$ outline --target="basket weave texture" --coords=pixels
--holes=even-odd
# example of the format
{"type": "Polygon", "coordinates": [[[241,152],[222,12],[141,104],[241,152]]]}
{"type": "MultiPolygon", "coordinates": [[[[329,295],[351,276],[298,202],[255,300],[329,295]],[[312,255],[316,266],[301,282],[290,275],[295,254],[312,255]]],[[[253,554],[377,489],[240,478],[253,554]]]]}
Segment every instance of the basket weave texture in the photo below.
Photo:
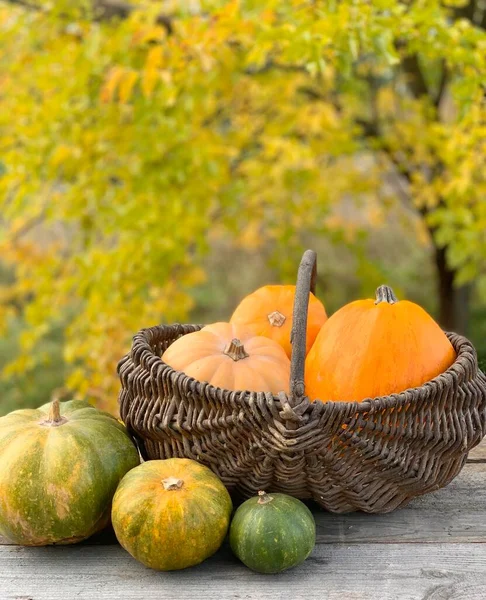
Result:
{"type": "Polygon", "coordinates": [[[167,366],[160,358],[167,347],[181,336],[199,330],[202,326],[177,324],[143,329],[134,336],[131,352],[120,361],[118,370],[122,386],[119,399],[121,416],[147,459],[186,457],[205,463],[220,477],[229,490],[248,497],[262,490],[286,493],[302,499],[312,499],[328,510],[339,513],[360,510],[368,512],[387,512],[405,505],[413,498],[445,486],[460,472],[469,451],[480,442],[486,431],[486,377],[478,368],[475,349],[467,339],[454,333],[447,334],[457,354],[456,360],[448,370],[424,385],[400,393],[359,402],[309,402],[304,389],[305,330],[309,290],[315,287],[315,253],[306,251],[299,270],[292,333],[291,387],[289,395],[224,390],[196,380],[167,366]]]}

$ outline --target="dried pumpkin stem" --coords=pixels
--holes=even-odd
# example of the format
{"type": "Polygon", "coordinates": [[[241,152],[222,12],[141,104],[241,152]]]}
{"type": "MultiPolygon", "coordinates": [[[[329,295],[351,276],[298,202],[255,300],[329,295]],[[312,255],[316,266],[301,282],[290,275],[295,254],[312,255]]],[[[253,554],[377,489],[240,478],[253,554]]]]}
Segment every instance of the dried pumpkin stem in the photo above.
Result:
{"type": "Polygon", "coordinates": [[[60,409],[60,403],[59,399],[56,394],[52,400],[49,409],[49,413],[47,418],[40,422],[40,425],[47,427],[56,427],[61,425],[67,422],[66,417],[61,416],[60,409]]]}
{"type": "Polygon", "coordinates": [[[266,493],[265,491],[259,491],[258,494],[259,498],[257,503],[262,505],[270,503],[274,498],[266,493]]]}
{"type": "Polygon", "coordinates": [[[162,481],[165,490],[170,491],[178,490],[182,488],[184,484],[184,481],[178,478],[174,477],[170,477],[163,480],[162,481]]]}
{"type": "Polygon", "coordinates": [[[50,407],[49,414],[49,420],[53,422],[57,422],[61,420],[60,409],[60,403],[58,398],[57,397],[52,400],[50,407]]]}
{"type": "Polygon", "coordinates": [[[224,354],[228,356],[236,362],[237,361],[249,357],[245,350],[242,342],[238,338],[233,338],[224,349],[224,354]]]}
{"type": "Polygon", "coordinates": [[[272,326],[279,327],[283,326],[286,320],[286,316],[277,310],[267,315],[268,320],[272,326]]]}
{"type": "Polygon", "coordinates": [[[382,285],[377,288],[376,292],[376,296],[375,305],[384,302],[389,304],[393,304],[399,302],[392,289],[392,288],[386,285],[382,285]]]}

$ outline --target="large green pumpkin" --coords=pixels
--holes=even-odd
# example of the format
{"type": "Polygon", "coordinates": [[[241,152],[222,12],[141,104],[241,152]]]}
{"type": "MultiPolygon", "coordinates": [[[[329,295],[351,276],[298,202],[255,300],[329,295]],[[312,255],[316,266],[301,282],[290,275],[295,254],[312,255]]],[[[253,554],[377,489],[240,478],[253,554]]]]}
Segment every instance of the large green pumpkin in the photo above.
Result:
{"type": "Polygon", "coordinates": [[[313,516],[309,509],[299,500],[284,494],[278,493],[269,495],[264,492],[260,492],[258,497],[251,498],[242,504],[235,513],[230,530],[230,544],[234,553],[245,565],[254,570],[263,573],[277,573],[302,563],[309,555],[315,546],[316,528],[313,516]]]}
{"type": "Polygon", "coordinates": [[[113,500],[112,521],[118,541],[132,556],[147,566],[161,571],[178,570],[198,564],[213,554],[221,545],[228,529],[232,508],[232,502],[227,490],[215,474],[206,467],[193,460],[178,458],[145,462],[128,473],[121,482],[113,500]]]}
{"type": "Polygon", "coordinates": [[[95,409],[86,401],[69,401],[61,404],[57,400],[36,410],[18,410],[0,418],[0,534],[14,543],[31,546],[77,543],[105,527],[109,521],[112,499],[119,482],[126,472],[139,464],[139,456],[124,427],[113,416],[95,409]]]}

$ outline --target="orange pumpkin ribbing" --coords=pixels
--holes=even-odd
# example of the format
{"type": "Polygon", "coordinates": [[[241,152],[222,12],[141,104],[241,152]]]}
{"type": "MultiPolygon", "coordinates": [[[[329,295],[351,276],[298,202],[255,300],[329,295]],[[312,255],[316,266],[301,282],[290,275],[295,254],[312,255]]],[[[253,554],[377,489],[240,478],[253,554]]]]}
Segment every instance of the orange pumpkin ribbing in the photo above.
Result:
{"type": "MultiPolygon", "coordinates": [[[[295,292],[295,285],[268,285],[260,288],[242,300],[232,315],[230,322],[251,328],[255,335],[264,336],[274,340],[283,347],[288,357],[291,358],[291,348],[290,337],[293,319],[293,308],[295,292]]],[[[327,317],[323,304],[311,292],[309,299],[306,346],[308,352],[327,317]]]]}
{"type": "Polygon", "coordinates": [[[377,292],[377,300],[358,300],[343,307],[330,318],[323,327],[306,359],[306,394],[312,399],[343,401],[361,401],[365,399],[396,393],[421,385],[445,371],[455,360],[455,352],[445,334],[425,310],[413,302],[396,300],[390,288],[382,285],[377,292]]]}
{"type": "Polygon", "coordinates": [[[214,386],[232,390],[264,391],[275,393],[282,391],[289,392],[290,362],[283,349],[273,340],[260,336],[256,336],[248,329],[231,323],[216,323],[205,327],[200,331],[189,334],[178,339],[163,354],[162,359],[165,363],[195,379],[208,382],[214,386]]]}

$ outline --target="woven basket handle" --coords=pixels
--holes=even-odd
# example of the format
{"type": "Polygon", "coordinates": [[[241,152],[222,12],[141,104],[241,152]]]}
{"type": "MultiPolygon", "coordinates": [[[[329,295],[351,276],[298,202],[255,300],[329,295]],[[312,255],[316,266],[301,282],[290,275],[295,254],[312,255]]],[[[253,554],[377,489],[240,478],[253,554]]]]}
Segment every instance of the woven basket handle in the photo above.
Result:
{"type": "Polygon", "coordinates": [[[293,310],[293,322],[291,336],[292,351],[291,356],[290,395],[290,402],[295,405],[304,397],[305,393],[304,375],[305,369],[306,347],[306,336],[309,296],[310,292],[315,293],[317,270],[317,254],[312,250],[307,250],[304,254],[299,267],[298,271],[293,310]]]}

